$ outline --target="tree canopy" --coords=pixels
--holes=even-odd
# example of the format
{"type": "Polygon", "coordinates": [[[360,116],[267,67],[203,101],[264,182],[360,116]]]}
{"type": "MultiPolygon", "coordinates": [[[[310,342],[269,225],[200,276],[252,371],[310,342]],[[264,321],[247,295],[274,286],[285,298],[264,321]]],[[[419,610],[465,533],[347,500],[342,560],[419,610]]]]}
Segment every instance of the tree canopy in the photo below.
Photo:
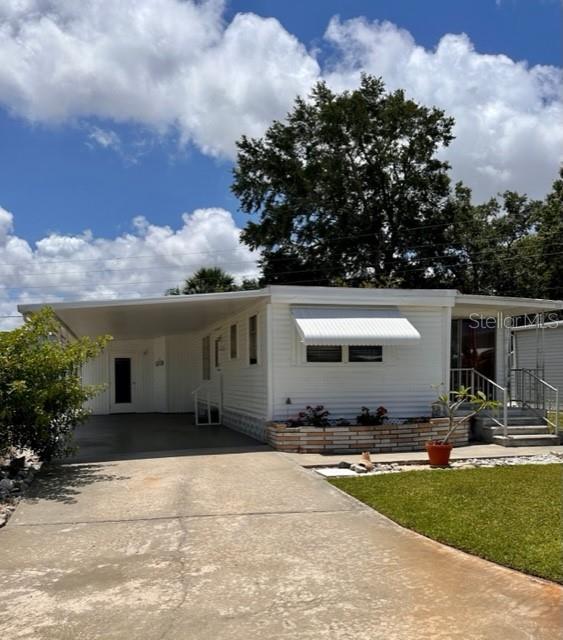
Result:
{"type": "Polygon", "coordinates": [[[453,120],[438,109],[425,107],[407,99],[402,91],[387,93],[381,80],[365,75],[358,90],[336,94],[322,82],[316,85],[309,100],[299,98],[285,122],[274,122],[261,139],[242,138],[238,144],[238,155],[232,188],[244,212],[258,215],[259,222],[249,221],[241,239],[252,248],[264,250],[261,264],[265,273],[283,274],[291,271],[293,281],[332,283],[340,279],[351,285],[367,284],[385,286],[402,283],[404,271],[414,259],[422,259],[436,254],[432,235],[421,231],[444,222],[441,214],[449,193],[448,164],[436,157],[437,150],[448,145],[452,139],[453,120]],[[304,278],[293,278],[299,271],[304,278]],[[284,269],[284,262],[292,267],[284,269]]]}
{"type": "Polygon", "coordinates": [[[556,182],[552,193],[541,203],[514,192],[506,192],[481,204],[473,203],[471,190],[461,183],[451,186],[448,164],[441,159],[441,151],[452,142],[453,119],[439,109],[426,107],[406,98],[403,91],[386,92],[382,80],[364,75],[357,90],[335,93],[322,82],[317,84],[307,100],[299,98],[284,121],[275,121],[260,139],[240,138],[232,188],[242,211],[252,216],[242,234],[242,242],[260,252],[263,283],[421,288],[450,287],[469,293],[563,297],[562,273],[563,237],[563,177],[556,182]]]}

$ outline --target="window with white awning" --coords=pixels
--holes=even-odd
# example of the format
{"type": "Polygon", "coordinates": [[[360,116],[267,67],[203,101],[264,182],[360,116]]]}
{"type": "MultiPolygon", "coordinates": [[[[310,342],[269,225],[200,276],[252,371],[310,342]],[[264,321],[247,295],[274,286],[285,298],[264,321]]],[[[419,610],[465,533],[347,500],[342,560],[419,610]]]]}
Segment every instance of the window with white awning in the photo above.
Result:
{"type": "Polygon", "coordinates": [[[398,308],[326,307],[311,306],[296,306],[291,309],[298,333],[303,343],[308,346],[329,346],[333,345],[356,346],[370,346],[403,345],[414,344],[421,339],[420,333],[400,312],[398,308]]]}

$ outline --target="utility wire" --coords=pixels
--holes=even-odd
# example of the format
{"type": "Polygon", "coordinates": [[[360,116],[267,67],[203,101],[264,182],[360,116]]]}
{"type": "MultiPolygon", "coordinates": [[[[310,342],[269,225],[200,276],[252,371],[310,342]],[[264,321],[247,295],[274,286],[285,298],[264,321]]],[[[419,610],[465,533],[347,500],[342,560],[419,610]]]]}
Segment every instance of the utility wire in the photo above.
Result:
{"type": "MultiPolygon", "coordinates": [[[[107,258],[77,258],[65,260],[47,260],[48,264],[60,264],[78,262],[95,262],[101,260],[105,260],[110,261],[149,258],[155,257],[155,254],[150,254],[142,255],[131,255],[119,257],[107,258]]],[[[236,250],[229,249],[227,250],[209,250],[201,251],[179,252],[167,251],[165,255],[176,255],[183,256],[214,254],[231,253],[236,250]]],[[[408,227],[401,227],[401,232],[422,230],[436,228],[455,226],[455,221],[408,227]]],[[[365,232],[367,233],[332,236],[335,239],[355,239],[365,237],[374,237],[374,232],[365,232]]],[[[5,266],[21,266],[21,263],[0,263],[0,267],[5,266]]],[[[432,243],[418,245],[420,248],[432,243]]],[[[443,246],[448,245],[451,243],[442,243],[443,246]]]]}
{"type": "MultiPolygon", "coordinates": [[[[92,282],[83,281],[70,284],[36,285],[24,285],[12,286],[0,284],[0,287],[6,290],[55,288],[56,289],[73,288],[81,286],[88,287],[92,287],[92,282]]],[[[511,256],[506,258],[494,260],[470,261],[470,265],[495,265],[512,262],[515,260],[523,261],[521,256],[511,256]]],[[[165,284],[170,282],[172,278],[169,280],[154,280],[150,281],[102,283],[112,287],[117,286],[134,286],[154,284],[165,284]]],[[[422,267],[405,267],[404,269],[393,272],[394,276],[406,275],[413,273],[426,271],[434,265],[422,267]]],[[[328,273],[327,268],[312,268],[299,270],[289,270],[282,272],[285,274],[308,273],[316,271],[323,273],[328,273]]],[[[543,257],[563,256],[563,252],[543,253],[543,257]]],[[[255,277],[256,273],[248,273],[236,274],[240,277],[255,277]]],[[[436,261],[440,259],[434,258],[428,258],[429,260],[436,261]]],[[[457,265],[446,265],[445,266],[447,268],[457,265]]],[[[459,256],[451,256],[456,258],[459,256]]],[[[531,258],[534,256],[527,256],[531,258]]]]}

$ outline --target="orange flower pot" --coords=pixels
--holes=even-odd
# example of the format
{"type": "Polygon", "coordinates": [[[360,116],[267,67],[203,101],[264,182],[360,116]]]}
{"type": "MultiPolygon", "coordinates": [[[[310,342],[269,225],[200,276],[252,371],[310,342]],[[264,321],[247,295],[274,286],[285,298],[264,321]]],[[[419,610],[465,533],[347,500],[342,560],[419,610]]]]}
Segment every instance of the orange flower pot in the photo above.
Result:
{"type": "Polygon", "coordinates": [[[445,444],[431,441],[426,443],[426,450],[428,454],[429,460],[431,466],[440,466],[445,467],[449,465],[450,456],[453,446],[450,442],[445,444]]]}

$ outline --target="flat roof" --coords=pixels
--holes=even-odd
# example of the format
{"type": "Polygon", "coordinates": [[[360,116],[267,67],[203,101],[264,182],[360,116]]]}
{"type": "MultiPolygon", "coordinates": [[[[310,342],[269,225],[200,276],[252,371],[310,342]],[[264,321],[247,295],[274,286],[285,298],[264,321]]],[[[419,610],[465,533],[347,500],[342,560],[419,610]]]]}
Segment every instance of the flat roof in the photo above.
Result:
{"type": "Polygon", "coordinates": [[[452,308],[452,317],[469,317],[472,312],[491,316],[501,312],[507,315],[519,315],[563,308],[563,301],[493,296],[479,296],[462,294],[452,289],[389,289],[271,285],[261,289],[245,291],[143,298],[99,300],[87,300],[19,305],[18,310],[25,315],[37,311],[46,306],[52,307],[61,321],[76,335],[93,335],[110,332],[115,338],[145,338],[168,334],[176,334],[201,329],[210,324],[218,323],[263,299],[294,304],[389,306],[435,306],[452,308]]]}

